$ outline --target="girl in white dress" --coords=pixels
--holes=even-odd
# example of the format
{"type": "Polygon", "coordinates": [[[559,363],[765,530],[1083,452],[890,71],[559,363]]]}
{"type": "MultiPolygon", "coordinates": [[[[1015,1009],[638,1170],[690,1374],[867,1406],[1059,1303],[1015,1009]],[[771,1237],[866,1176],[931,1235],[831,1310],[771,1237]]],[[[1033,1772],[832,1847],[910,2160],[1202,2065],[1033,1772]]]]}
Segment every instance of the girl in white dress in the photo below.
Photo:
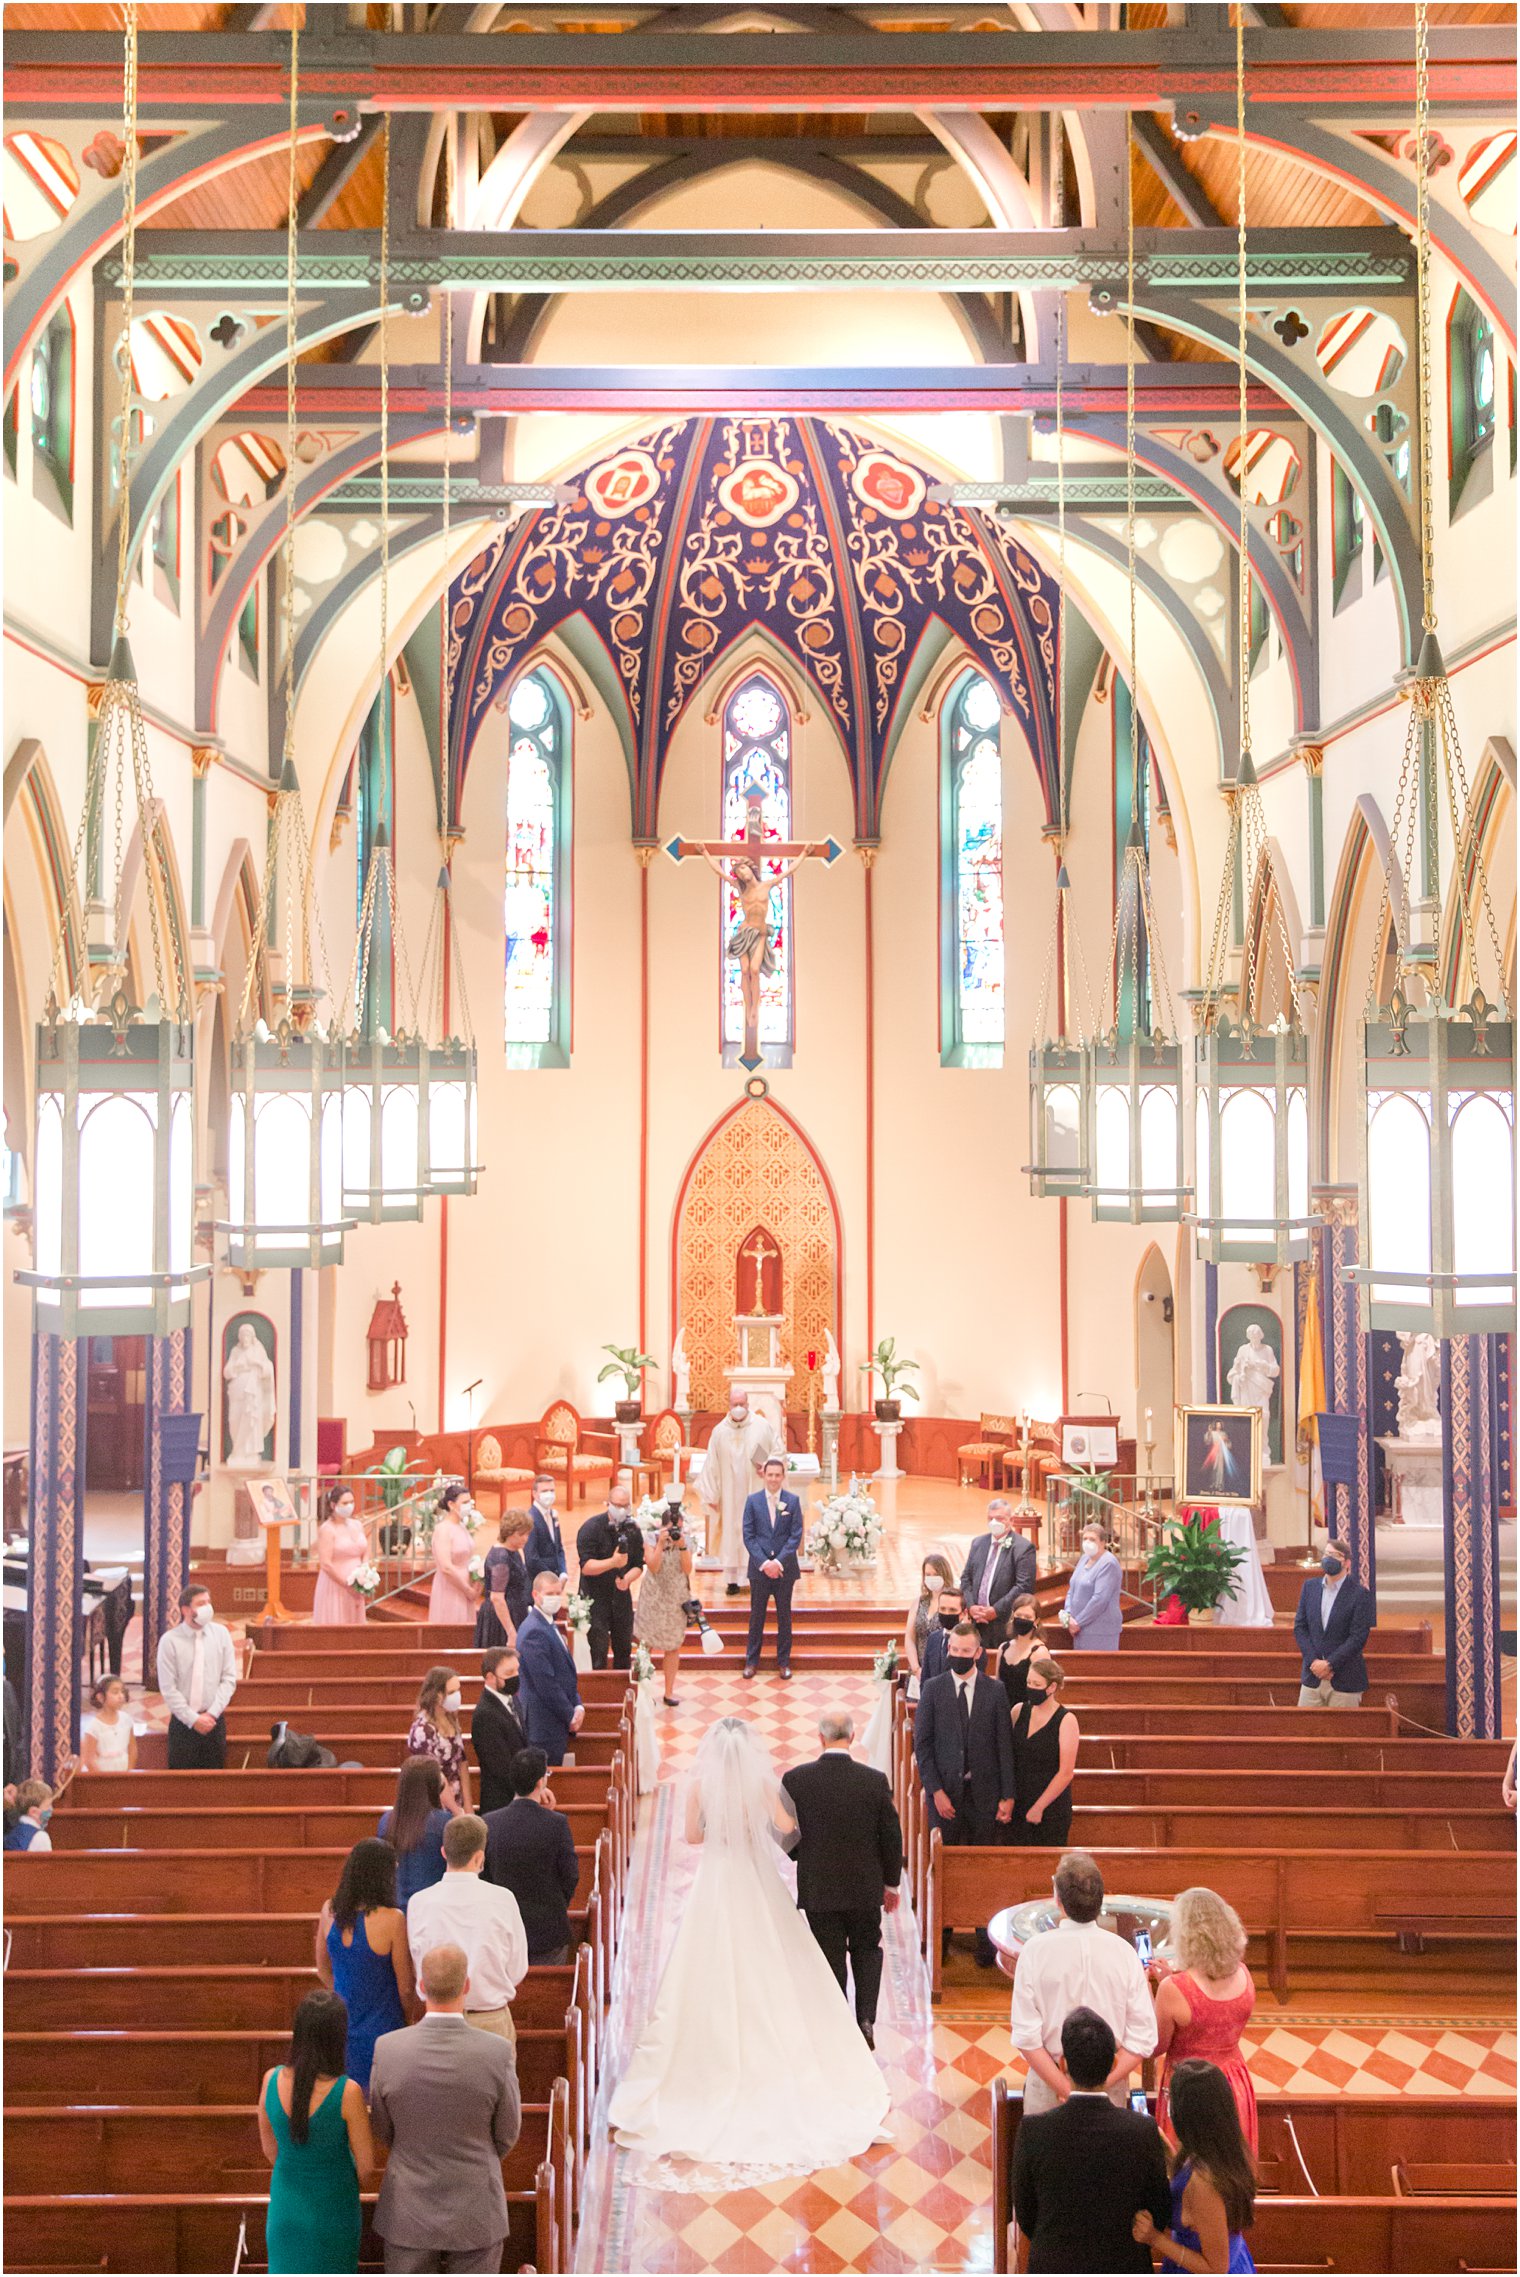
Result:
{"type": "Polygon", "coordinates": [[[691,2168],[661,2171],[659,2185],[670,2189],[736,2187],[789,2173],[819,2171],[857,2157],[886,2134],[890,2095],[842,1991],[778,1870],[778,1853],[795,1839],[796,1825],[769,1757],[748,1722],[726,1717],[710,1728],[699,1750],[686,1804],[686,1837],[702,1847],[702,1858],[644,2032],[608,2110],[616,2142],[653,2158],[691,2161],[691,2168]]]}
{"type": "Polygon", "coordinates": [[[94,1773],[123,1772],[136,1767],[137,1748],[125,1682],[114,1675],[95,1683],[91,1696],[94,1713],[83,1721],[81,1733],[81,1769],[94,1773]]]}

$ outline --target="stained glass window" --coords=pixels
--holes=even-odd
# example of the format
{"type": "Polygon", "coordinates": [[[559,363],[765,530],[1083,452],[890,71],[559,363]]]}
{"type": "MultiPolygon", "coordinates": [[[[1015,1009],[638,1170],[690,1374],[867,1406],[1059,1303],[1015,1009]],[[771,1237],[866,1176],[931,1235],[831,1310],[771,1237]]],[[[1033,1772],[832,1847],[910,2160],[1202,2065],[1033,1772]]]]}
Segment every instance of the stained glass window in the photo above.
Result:
{"type": "Polygon", "coordinates": [[[541,670],[519,679],[507,705],[510,733],[506,805],[504,1031],[509,1065],[568,1065],[568,934],[565,898],[567,839],[567,713],[554,682],[541,670]]]}
{"type": "Polygon", "coordinates": [[[951,873],[946,898],[946,965],[942,1057],[948,1065],[1001,1065],[1005,1034],[1002,760],[999,739],[1000,699],[990,681],[973,672],[962,679],[946,714],[944,766],[945,840],[951,873]]]}
{"type": "Polygon", "coordinates": [[[73,487],[73,401],[74,325],[67,305],[59,308],[33,349],[30,377],[31,426],[34,460],[50,474],[54,492],[67,518],[72,519],[73,487]]]}
{"type": "MultiPolygon", "coordinates": [[[[775,684],[761,672],[747,677],[732,695],[723,714],[722,837],[731,841],[745,838],[749,800],[757,794],[762,802],[762,828],[765,839],[786,840],[792,832],[790,712],[775,684]]],[[[772,879],[765,916],[774,944],[773,967],[760,978],[759,1043],[770,1065],[790,1065],[794,1040],[793,993],[792,884],[780,877],[781,863],[763,865],[772,879]]],[[[735,884],[725,880],[720,903],[722,973],[721,1040],[725,1064],[735,1064],[743,1045],[745,1024],[742,967],[728,955],[729,945],[748,923],[735,884]]]]}
{"type": "Polygon", "coordinates": [[[1496,372],[1493,329],[1484,313],[1465,292],[1458,292],[1449,323],[1451,437],[1450,442],[1450,508],[1454,510],[1477,458],[1492,443],[1496,426],[1496,372]]]}

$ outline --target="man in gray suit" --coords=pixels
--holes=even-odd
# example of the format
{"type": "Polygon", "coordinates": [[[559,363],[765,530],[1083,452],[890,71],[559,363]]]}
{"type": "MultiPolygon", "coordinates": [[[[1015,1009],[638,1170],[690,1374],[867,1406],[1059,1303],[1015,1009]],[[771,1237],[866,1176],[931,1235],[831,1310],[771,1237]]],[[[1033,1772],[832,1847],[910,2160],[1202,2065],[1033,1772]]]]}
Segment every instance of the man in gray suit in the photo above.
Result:
{"type": "Polygon", "coordinates": [[[466,2020],[467,1960],[460,1946],[443,1944],[426,1953],[418,1976],[427,2012],[421,2023],[385,2034],[376,2042],[370,2084],[370,2120],[375,2140],[389,2149],[373,2225],[384,2244],[384,2266],[391,2272],[499,2272],[509,2223],[499,2161],[517,2142],[522,2118],[513,2045],[494,2034],[472,2030],[466,2020]]]}

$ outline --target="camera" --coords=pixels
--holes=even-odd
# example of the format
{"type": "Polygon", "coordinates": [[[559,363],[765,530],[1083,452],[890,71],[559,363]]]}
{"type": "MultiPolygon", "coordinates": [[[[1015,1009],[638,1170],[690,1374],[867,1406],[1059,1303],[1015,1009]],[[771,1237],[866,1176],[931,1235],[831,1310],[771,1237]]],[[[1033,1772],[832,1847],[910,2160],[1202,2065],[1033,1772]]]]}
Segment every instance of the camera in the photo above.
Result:
{"type": "Polygon", "coordinates": [[[682,1602],[682,1610],[686,1617],[688,1625],[696,1627],[700,1633],[702,1651],[709,1656],[720,1655],[724,1649],[722,1638],[709,1619],[699,1599],[694,1596],[682,1602]]]}

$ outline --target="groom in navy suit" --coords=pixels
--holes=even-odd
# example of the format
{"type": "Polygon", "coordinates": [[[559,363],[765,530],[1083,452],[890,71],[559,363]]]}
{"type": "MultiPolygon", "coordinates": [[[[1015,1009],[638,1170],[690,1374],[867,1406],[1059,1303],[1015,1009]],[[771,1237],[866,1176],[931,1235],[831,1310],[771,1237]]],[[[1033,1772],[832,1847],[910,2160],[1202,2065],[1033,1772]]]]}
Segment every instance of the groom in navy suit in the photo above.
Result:
{"type": "Polygon", "coordinates": [[[802,1507],[796,1494],[784,1488],[785,1464],[781,1457],[771,1457],[762,1467],[762,1488],[746,1500],[741,1531],[748,1558],[751,1609],[743,1676],[749,1680],[757,1673],[769,1599],[774,1596],[777,1608],[777,1660],[780,1677],[789,1680],[792,1636],[791,1597],[799,1572],[797,1553],[803,1539],[802,1507]]]}

